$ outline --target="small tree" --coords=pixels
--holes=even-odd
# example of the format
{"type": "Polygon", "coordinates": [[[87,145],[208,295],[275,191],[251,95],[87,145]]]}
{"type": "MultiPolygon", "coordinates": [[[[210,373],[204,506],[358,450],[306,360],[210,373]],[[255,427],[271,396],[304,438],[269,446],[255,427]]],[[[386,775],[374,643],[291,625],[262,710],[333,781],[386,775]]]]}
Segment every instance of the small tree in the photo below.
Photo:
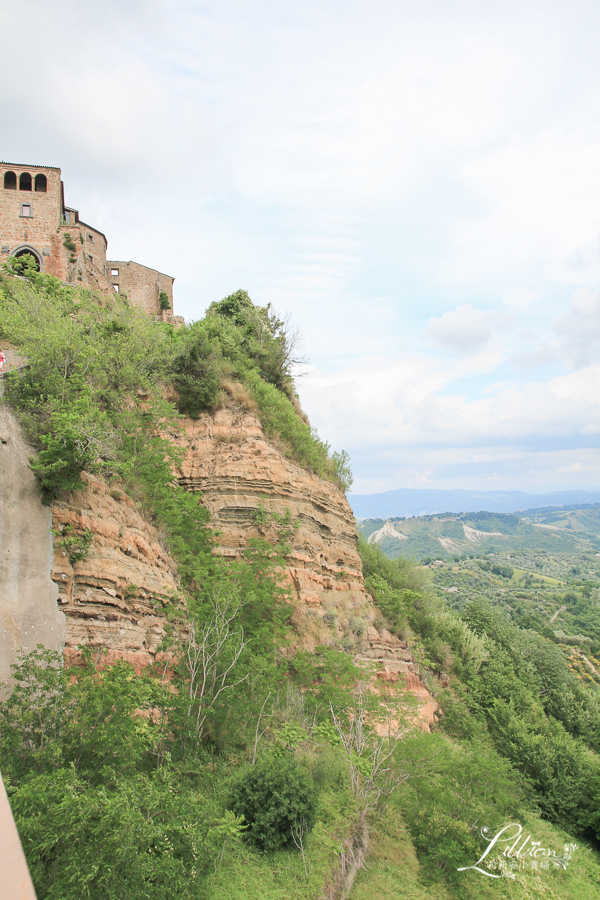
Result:
{"type": "Polygon", "coordinates": [[[334,452],[331,456],[333,463],[335,475],[341,489],[345,494],[351,489],[353,482],[353,476],[350,463],[350,457],[346,450],[339,452],[334,452]]]}
{"type": "Polygon", "coordinates": [[[188,694],[190,703],[188,715],[194,718],[197,737],[202,738],[207,718],[223,692],[238,685],[248,677],[248,673],[238,679],[235,674],[235,668],[247,642],[242,628],[237,626],[236,620],[243,604],[238,598],[215,593],[211,600],[211,613],[202,625],[191,624],[185,652],[185,665],[188,682],[188,694]]]}
{"type": "Polygon", "coordinates": [[[161,311],[165,311],[171,308],[167,293],[162,290],[159,294],[159,305],[161,311]]]}
{"type": "Polygon", "coordinates": [[[341,719],[336,715],[330,702],[330,712],[343,755],[349,767],[352,792],[362,806],[363,815],[374,809],[383,811],[391,794],[409,777],[408,773],[395,769],[393,757],[397,742],[401,736],[400,730],[393,733],[388,727],[388,735],[384,737],[373,735],[367,725],[363,685],[359,684],[356,704],[349,714],[349,722],[346,727],[341,719]]]}
{"type": "Polygon", "coordinates": [[[234,786],[231,794],[229,806],[236,815],[243,816],[248,828],[246,834],[249,840],[262,850],[276,850],[293,841],[299,846],[299,840],[305,848],[306,836],[315,824],[317,804],[317,789],[311,777],[292,758],[276,756],[264,759],[251,768],[247,769],[234,786]]]}

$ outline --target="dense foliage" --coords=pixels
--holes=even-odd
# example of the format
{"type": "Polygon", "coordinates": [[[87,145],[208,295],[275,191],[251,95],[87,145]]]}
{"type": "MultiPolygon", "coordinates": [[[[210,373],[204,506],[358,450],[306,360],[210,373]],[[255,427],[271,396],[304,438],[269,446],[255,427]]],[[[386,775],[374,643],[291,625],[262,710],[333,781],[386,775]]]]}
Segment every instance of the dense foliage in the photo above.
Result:
{"type": "Polygon", "coordinates": [[[431,590],[415,591],[415,571],[409,562],[401,558],[390,560],[378,549],[364,543],[362,549],[367,584],[387,618],[401,635],[413,628],[423,643],[423,659],[435,670],[452,668],[460,679],[454,692],[441,695],[443,727],[456,737],[471,739],[485,735],[499,753],[514,764],[535,790],[535,802],[546,817],[579,833],[600,839],[600,744],[600,706],[598,694],[582,686],[571,670],[560,648],[534,631],[520,628],[483,600],[467,605],[462,616],[450,612],[431,590]]]}
{"type": "Polygon", "coordinates": [[[295,834],[299,834],[301,829],[307,833],[311,831],[316,821],[317,795],[315,782],[300,766],[291,759],[280,756],[272,756],[264,759],[254,766],[241,773],[232,788],[229,806],[236,815],[241,816],[248,827],[246,837],[262,850],[275,850],[293,842],[295,834]]]}
{"type": "Polygon", "coordinates": [[[152,320],[121,296],[108,298],[65,287],[57,279],[32,272],[27,279],[4,276],[0,282],[0,336],[15,345],[30,365],[24,372],[9,379],[7,394],[41,451],[33,466],[48,503],[57,491],[80,487],[82,472],[100,472],[140,480],[161,460],[164,473],[178,459],[171,442],[160,433],[175,429],[179,413],[195,418],[204,410],[213,410],[237,398],[258,413],[267,434],[296,462],[348,490],[352,480],[346,453],[330,455],[330,446],[320,441],[301,412],[293,387],[292,370],[298,359],[295,354],[296,334],[267,308],[255,307],[243,290],[211,306],[204,320],[177,329],[152,320]],[[176,388],[172,403],[167,400],[169,384],[176,388]]]}

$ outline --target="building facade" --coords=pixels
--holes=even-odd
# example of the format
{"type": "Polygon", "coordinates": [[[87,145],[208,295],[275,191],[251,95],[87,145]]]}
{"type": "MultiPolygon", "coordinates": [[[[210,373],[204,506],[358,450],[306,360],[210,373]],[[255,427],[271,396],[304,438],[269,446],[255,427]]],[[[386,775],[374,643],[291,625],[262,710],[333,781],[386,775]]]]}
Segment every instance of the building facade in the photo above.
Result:
{"type": "Polygon", "coordinates": [[[173,286],[174,278],[134,262],[106,260],[108,243],[105,234],[80,219],[78,210],[66,206],[60,168],[0,162],[0,260],[28,255],[32,256],[39,271],[56,276],[64,283],[83,286],[109,293],[119,292],[126,295],[132,304],[148,313],[169,320],[173,318],[173,286]]]}

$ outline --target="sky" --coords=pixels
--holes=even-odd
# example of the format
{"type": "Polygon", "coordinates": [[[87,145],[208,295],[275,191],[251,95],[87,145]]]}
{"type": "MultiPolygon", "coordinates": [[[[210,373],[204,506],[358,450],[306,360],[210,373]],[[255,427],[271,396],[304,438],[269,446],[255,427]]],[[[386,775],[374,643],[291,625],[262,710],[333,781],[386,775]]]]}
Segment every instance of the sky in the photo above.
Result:
{"type": "Polygon", "coordinates": [[[9,162],[59,166],[65,183],[66,202],[109,238],[109,258],[135,260],[175,276],[175,312],[197,321],[210,303],[243,287],[257,304],[270,304],[299,328],[307,361],[297,381],[301,402],[322,439],[351,455],[357,494],[404,488],[549,491],[600,487],[600,4],[586,0],[420,0],[218,0],[103,0],[95,5],[74,0],[0,0],[0,157],[9,162]]]}

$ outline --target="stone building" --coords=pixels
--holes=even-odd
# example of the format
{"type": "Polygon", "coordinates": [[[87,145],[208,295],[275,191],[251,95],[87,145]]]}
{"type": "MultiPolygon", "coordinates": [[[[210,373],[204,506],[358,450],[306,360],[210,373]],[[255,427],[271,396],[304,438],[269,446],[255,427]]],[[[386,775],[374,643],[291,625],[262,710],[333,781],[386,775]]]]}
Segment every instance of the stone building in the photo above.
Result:
{"type": "Polygon", "coordinates": [[[133,304],[151,314],[156,313],[157,305],[163,300],[164,309],[166,313],[172,312],[173,298],[173,278],[135,262],[131,261],[110,261],[106,263],[107,269],[107,274],[115,291],[126,294],[133,304]]]}
{"type": "Polygon", "coordinates": [[[119,292],[127,295],[132,304],[152,315],[159,315],[168,320],[173,319],[173,286],[174,278],[134,262],[107,260],[107,239],[103,233],[80,219],[78,210],[66,206],[64,200],[64,187],[60,168],[0,162],[0,261],[11,257],[32,256],[39,271],[56,276],[64,283],[84,286],[110,293],[119,292]]]}

